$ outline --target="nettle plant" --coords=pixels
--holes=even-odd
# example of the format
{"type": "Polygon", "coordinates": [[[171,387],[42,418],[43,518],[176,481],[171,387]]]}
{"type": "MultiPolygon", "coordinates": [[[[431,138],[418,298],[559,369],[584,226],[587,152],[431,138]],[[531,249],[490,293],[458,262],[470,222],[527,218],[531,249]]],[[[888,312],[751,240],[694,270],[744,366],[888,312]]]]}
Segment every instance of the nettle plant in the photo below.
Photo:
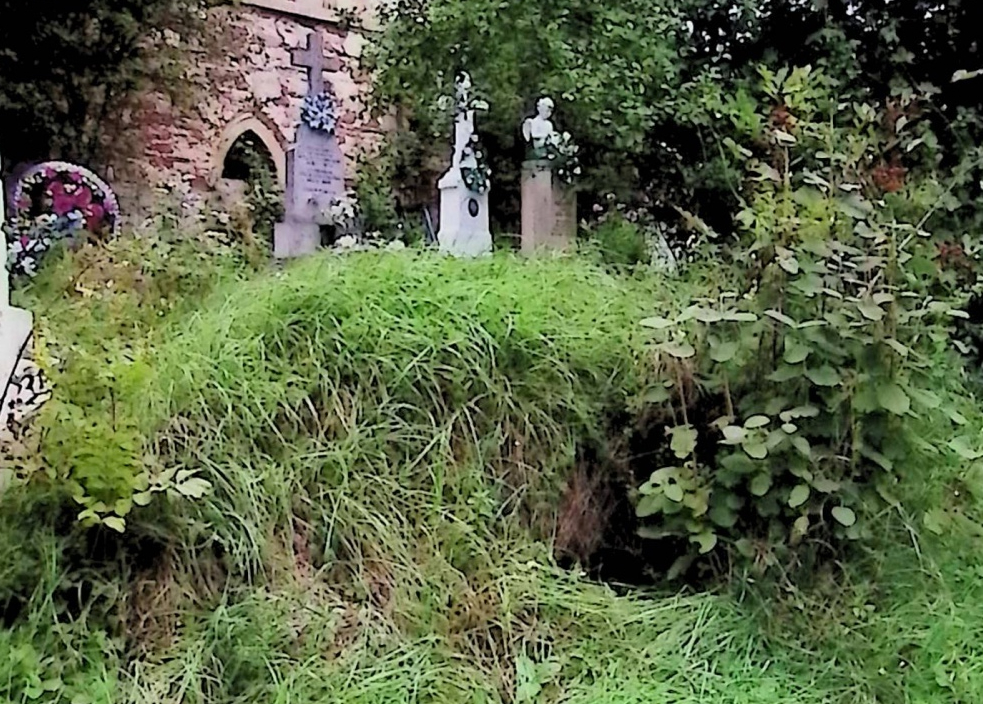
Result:
{"type": "Polygon", "coordinates": [[[900,157],[912,159],[927,138],[914,99],[901,100],[885,109],[827,101],[822,76],[805,68],[776,74],[762,70],[766,111],[750,115],[746,100],[708,100],[707,105],[730,118],[738,136],[725,142],[750,176],[743,190],[744,206],[737,216],[739,244],[717,255],[732,258],[739,287],[698,301],[674,318],[650,318],[642,323],[652,334],[659,382],[648,398],[668,406],[671,465],[658,468],[638,491],[636,511],[645,537],[686,540],[692,546],[673,569],[678,574],[698,556],[726,547],[762,568],[794,565],[795,549],[807,544],[835,549],[836,543],[866,535],[865,515],[897,502],[893,492],[912,446],[907,420],[940,407],[928,354],[945,342],[958,307],[938,298],[936,246],[921,222],[902,221],[894,213],[929,212],[919,195],[940,190],[907,183],[900,157]],[[892,164],[891,179],[885,179],[884,164],[892,164]]]}

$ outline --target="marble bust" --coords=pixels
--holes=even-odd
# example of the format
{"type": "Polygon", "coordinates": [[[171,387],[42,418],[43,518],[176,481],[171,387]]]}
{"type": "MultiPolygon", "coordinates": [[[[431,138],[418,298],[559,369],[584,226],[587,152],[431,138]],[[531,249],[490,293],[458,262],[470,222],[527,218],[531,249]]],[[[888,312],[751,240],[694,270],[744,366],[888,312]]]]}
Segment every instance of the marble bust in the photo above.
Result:
{"type": "Polygon", "coordinates": [[[543,97],[537,102],[536,115],[525,120],[522,129],[524,138],[529,147],[531,159],[544,159],[546,144],[556,132],[555,128],[551,120],[555,106],[554,101],[548,97],[543,97]]]}

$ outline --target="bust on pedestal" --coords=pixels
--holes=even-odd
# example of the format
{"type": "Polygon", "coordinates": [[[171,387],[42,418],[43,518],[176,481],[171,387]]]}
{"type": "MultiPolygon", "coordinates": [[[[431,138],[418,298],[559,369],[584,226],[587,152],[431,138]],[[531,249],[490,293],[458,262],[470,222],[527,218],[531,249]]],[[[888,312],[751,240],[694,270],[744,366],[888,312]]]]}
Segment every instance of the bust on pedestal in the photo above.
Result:
{"type": "Polygon", "coordinates": [[[565,150],[575,151],[567,134],[562,135],[556,131],[551,120],[554,107],[553,100],[545,96],[537,102],[537,114],[523,123],[523,136],[528,146],[528,156],[522,167],[522,233],[521,246],[523,253],[529,254],[542,249],[566,249],[573,244],[576,234],[576,193],[562,182],[559,170],[559,161],[566,158],[565,150]]]}
{"type": "Polygon", "coordinates": [[[31,313],[25,310],[11,307],[9,299],[9,275],[7,269],[7,241],[3,226],[5,219],[4,197],[6,192],[0,180],[0,265],[2,269],[0,273],[0,408],[6,401],[7,391],[18,362],[31,336],[33,321],[31,313]]]}
{"type": "Polygon", "coordinates": [[[466,72],[458,78],[457,85],[454,152],[451,167],[438,183],[440,194],[440,223],[437,237],[440,250],[455,256],[474,257],[491,253],[492,241],[489,227],[488,192],[490,188],[489,171],[484,165],[484,159],[477,140],[474,121],[475,111],[486,107],[482,102],[472,100],[470,95],[471,79],[466,72]]]}

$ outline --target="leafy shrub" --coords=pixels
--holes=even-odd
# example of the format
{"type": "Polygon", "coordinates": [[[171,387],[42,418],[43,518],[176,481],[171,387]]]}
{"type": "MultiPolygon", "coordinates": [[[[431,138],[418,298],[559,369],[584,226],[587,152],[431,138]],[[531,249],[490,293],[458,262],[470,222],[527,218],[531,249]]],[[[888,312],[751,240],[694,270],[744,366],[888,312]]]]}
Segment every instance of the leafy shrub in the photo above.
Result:
{"type": "Polygon", "coordinates": [[[595,227],[590,233],[590,240],[596,247],[604,263],[619,269],[625,269],[648,263],[651,257],[648,240],[645,233],[638,225],[627,220],[620,213],[616,213],[595,227]]]}
{"type": "MultiPolygon", "coordinates": [[[[657,469],[640,489],[636,513],[648,522],[644,534],[652,538],[681,537],[694,545],[677,569],[724,543],[764,568],[789,558],[789,550],[801,545],[832,545],[870,533],[862,517],[898,503],[893,491],[901,474],[918,466],[910,459],[920,446],[908,423],[911,416],[936,413],[940,405],[931,355],[945,346],[956,309],[939,283],[936,246],[923,226],[930,204],[919,201],[920,194],[939,191],[932,183],[886,183],[879,170],[885,155],[913,153],[926,138],[917,120],[889,121],[882,112],[862,104],[833,104],[822,90],[822,77],[805,70],[761,73],[766,111],[747,121],[750,149],[734,144],[731,152],[747,167],[746,207],[737,215],[741,237],[738,248],[717,251],[717,261],[744,271],[737,289],[722,287],[673,318],[650,318],[643,324],[655,332],[656,363],[665,380],[649,397],[669,401],[672,464],[657,469]]],[[[976,442],[965,438],[957,447],[972,454],[976,442]]]]}
{"type": "Polygon", "coordinates": [[[13,467],[24,478],[41,480],[50,474],[67,487],[80,507],[80,518],[89,523],[101,522],[121,531],[135,499],[146,503],[149,492],[176,489],[199,495],[201,487],[189,473],[153,476],[146,460],[146,437],[127,409],[127,401],[138,394],[150,372],[146,362],[162,319],[193,309],[210,288],[247,270],[248,255],[240,246],[231,246],[202,233],[175,232],[164,228],[139,238],[128,236],[102,243],[87,243],[76,252],[67,252],[16,294],[20,304],[40,312],[36,332],[39,362],[58,392],[42,411],[43,432],[36,438],[42,462],[13,467]]]}

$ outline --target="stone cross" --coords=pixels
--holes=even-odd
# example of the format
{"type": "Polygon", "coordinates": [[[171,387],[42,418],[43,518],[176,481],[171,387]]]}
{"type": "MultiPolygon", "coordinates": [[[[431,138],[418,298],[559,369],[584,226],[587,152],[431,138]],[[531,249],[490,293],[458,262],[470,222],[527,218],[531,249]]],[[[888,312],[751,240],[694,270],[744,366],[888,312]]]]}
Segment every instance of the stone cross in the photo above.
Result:
{"type": "Polygon", "coordinates": [[[292,66],[308,69],[308,90],[310,95],[318,95],[324,92],[324,72],[327,66],[327,62],[324,53],[323,38],[320,32],[316,29],[308,35],[306,49],[295,49],[291,51],[292,66]]]}

